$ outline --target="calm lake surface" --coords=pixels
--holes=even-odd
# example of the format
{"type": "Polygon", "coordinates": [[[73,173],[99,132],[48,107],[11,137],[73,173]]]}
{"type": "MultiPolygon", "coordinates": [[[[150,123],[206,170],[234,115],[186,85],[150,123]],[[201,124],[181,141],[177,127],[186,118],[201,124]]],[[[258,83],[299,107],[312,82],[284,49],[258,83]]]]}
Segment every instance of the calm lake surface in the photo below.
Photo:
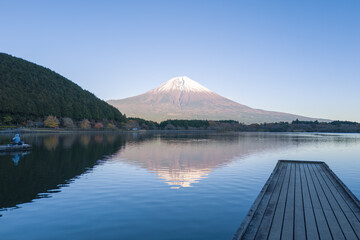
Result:
{"type": "MultiPolygon", "coordinates": [[[[278,159],[305,160],[316,160],[325,161],[359,199],[360,195],[360,134],[265,133],[202,133],[152,134],[139,133],[125,134],[93,134],[41,134],[21,135],[23,139],[33,145],[34,149],[29,153],[0,155],[0,239],[167,239],[231,239],[258,194],[274,168],[278,159]]],[[[0,144],[6,143],[13,137],[9,135],[0,135],[0,144]]]]}

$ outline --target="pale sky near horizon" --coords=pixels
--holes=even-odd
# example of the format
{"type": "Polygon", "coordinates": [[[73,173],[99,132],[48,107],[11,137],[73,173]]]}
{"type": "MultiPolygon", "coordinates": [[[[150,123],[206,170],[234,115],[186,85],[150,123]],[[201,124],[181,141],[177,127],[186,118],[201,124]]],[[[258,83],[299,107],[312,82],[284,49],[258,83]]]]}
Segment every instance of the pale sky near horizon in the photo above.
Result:
{"type": "Polygon", "coordinates": [[[187,76],[221,95],[254,108],[292,113],[306,116],[339,120],[360,121],[360,98],[358,92],[360,88],[360,0],[340,1],[264,1],[195,1],[69,1],[0,1],[0,51],[48,67],[105,100],[123,98],[137,95],[154,88],[175,76],[187,76]]]}

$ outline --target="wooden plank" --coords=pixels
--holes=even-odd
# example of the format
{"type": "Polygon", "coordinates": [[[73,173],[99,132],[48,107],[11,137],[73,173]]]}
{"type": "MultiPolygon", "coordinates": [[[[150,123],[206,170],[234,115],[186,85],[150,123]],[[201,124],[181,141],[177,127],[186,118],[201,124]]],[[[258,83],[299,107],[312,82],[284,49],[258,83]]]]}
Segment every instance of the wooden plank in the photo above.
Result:
{"type": "Polygon", "coordinates": [[[300,170],[300,174],[302,189],[303,196],[304,214],[305,219],[306,235],[307,239],[315,240],[319,239],[319,235],[318,230],[317,223],[315,219],[315,215],[313,206],[309,190],[304,168],[305,164],[300,162],[299,166],[300,170]]]}
{"type": "Polygon", "coordinates": [[[329,204],[337,221],[338,222],[342,232],[346,239],[357,239],[357,237],[352,227],[338,203],[334,197],[333,194],[329,188],[328,189],[327,183],[322,177],[319,171],[322,169],[322,166],[315,166],[312,164],[308,166],[311,168],[317,180],[320,184],[320,186],[329,204]]]}
{"type": "Polygon", "coordinates": [[[280,174],[283,168],[283,166],[279,166],[279,169],[274,175],[271,182],[270,182],[260,203],[256,210],[256,212],[253,217],[251,222],[248,227],[243,237],[243,239],[254,239],[264,216],[264,214],[274,190],[274,189],[278,182],[280,174]]]}
{"type": "Polygon", "coordinates": [[[333,239],[325,216],[317,194],[308,168],[306,163],[305,167],[304,165],[304,170],[307,182],[307,186],[309,190],[310,196],[312,203],[314,213],[317,224],[318,232],[321,240],[322,239],[333,239]]]}
{"type": "Polygon", "coordinates": [[[255,230],[255,235],[257,231],[257,228],[255,229],[257,222],[260,224],[261,218],[259,221],[259,216],[261,216],[263,210],[265,209],[260,208],[263,207],[263,201],[266,194],[267,193],[273,189],[274,183],[273,179],[277,180],[274,182],[276,183],[281,170],[284,167],[280,167],[280,162],[278,162],[278,163],[267,181],[262,189],[260,193],[254,202],[248,213],[245,217],[242,223],[234,236],[233,240],[243,239],[247,239],[243,236],[246,234],[252,235],[254,232],[254,228],[255,230]]]}
{"type": "Polygon", "coordinates": [[[351,210],[359,221],[360,221],[360,203],[359,201],[352,193],[332,171],[325,163],[323,166],[325,170],[324,171],[325,174],[328,178],[333,184],[338,191],[342,198],[346,199],[346,202],[351,210]]]}
{"type": "Polygon", "coordinates": [[[337,240],[345,239],[344,235],[337,219],[324,192],[315,174],[315,173],[310,165],[306,166],[308,167],[314,186],[315,189],[319,199],[320,199],[320,203],[329,226],[330,226],[330,229],[332,237],[337,240]]]}
{"type": "Polygon", "coordinates": [[[277,206],[281,190],[285,181],[284,182],[287,166],[289,164],[281,164],[282,169],[280,175],[278,183],[275,187],[275,188],[269,202],[264,214],[264,216],[262,220],[259,228],[255,237],[255,239],[267,239],[270,230],[271,224],[274,218],[274,214],[277,206]]]}
{"type": "Polygon", "coordinates": [[[240,227],[234,238],[235,240],[244,239],[293,239],[297,240],[310,239],[360,239],[360,202],[332,171],[324,162],[315,162],[280,160],[276,166],[240,227]]]}
{"type": "Polygon", "coordinates": [[[282,228],[285,209],[286,201],[287,194],[289,186],[291,170],[291,164],[288,164],[287,167],[284,183],[281,190],[278,202],[275,212],[274,217],[274,219],[271,226],[269,234],[268,239],[280,239],[281,235],[282,228]]]}
{"type": "Polygon", "coordinates": [[[326,194],[329,195],[328,197],[334,205],[333,208],[337,216],[338,220],[345,223],[340,223],[341,226],[347,239],[359,239],[360,235],[360,222],[358,218],[357,218],[347,202],[352,201],[350,198],[346,198],[347,195],[342,196],[336,188],[331,180],[326,173],[326,169],[322,166],[313,166],[316,170],[318,177],[326,190],[326,194]]]}
{"type": "Polygon", "coordinates": [[[360,220],[360,202],[358,199],[348,188],[336,175],[328,166],[325,162],[323,165],[325,170],[328,170],[325,172],[329,175],[332,182],[335,182],[336,187],[343,197],[349,198],[351,200],[347,201],[347,202],[358,219],[360,220]]]}
{"type": "Polygon", "coordinates": [[[306,238],[306,234],[305,223],[304,211],[303,196],[303,189],[302,185],[300,168],[300,164],[294,164],[295,166],[295,192],[294,199],[295,197],[294,212],[294,239],[297,240],[305,240],[306,238]]]}
{"type": "Polygon", "coordinates": [[[291,172],[289,182],[289,186],[286,201],[283,224],[282,229],[281,239],[292,239],[294,235],[294,214],[295,194],[295,176],[296,178],[295,164],[291,162],[291,172]]]}

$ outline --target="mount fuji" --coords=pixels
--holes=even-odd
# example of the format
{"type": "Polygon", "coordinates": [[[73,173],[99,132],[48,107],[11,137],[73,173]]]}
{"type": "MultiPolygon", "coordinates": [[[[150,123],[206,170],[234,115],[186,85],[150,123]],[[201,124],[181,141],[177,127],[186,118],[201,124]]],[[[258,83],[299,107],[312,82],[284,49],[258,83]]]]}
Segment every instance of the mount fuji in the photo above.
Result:
{"type": "Polygon", "coordinates": [[[236,120],[243,123],[258,123],[269,122],[292,121],[297,119],[310,121],[323,119],[318,119],[285,113],[256,109],[243,105],[221,96],[187,77],[183,76],[173,78],[158,87],[143,94],[136,96],[118,100],[109,100],[108,103],[114,106],[129,117],[137,117],[158,122],[169,119],[191,119],[214,120],[236,120]]]}

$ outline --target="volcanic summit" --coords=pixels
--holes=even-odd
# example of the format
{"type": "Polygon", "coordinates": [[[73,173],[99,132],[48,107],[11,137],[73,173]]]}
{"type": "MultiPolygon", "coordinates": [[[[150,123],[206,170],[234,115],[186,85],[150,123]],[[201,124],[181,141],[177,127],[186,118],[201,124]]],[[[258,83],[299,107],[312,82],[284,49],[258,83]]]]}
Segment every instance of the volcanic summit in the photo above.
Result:
{"type": "Polygon", "coordinates": [[[129,117],[137,117],[158,122],[169,119],[191,119],[214,120],[236,120],[245,123],[258,123],[269,122],[292,121],[297,119],[302,120],[312,121],[317,119],[292,114],[256,109],[241,104],[219,95],[186,76],[172,78],[158,87],[140,95],[118,100],[109,100],[108,103],[114,106],[129,117]]]}

